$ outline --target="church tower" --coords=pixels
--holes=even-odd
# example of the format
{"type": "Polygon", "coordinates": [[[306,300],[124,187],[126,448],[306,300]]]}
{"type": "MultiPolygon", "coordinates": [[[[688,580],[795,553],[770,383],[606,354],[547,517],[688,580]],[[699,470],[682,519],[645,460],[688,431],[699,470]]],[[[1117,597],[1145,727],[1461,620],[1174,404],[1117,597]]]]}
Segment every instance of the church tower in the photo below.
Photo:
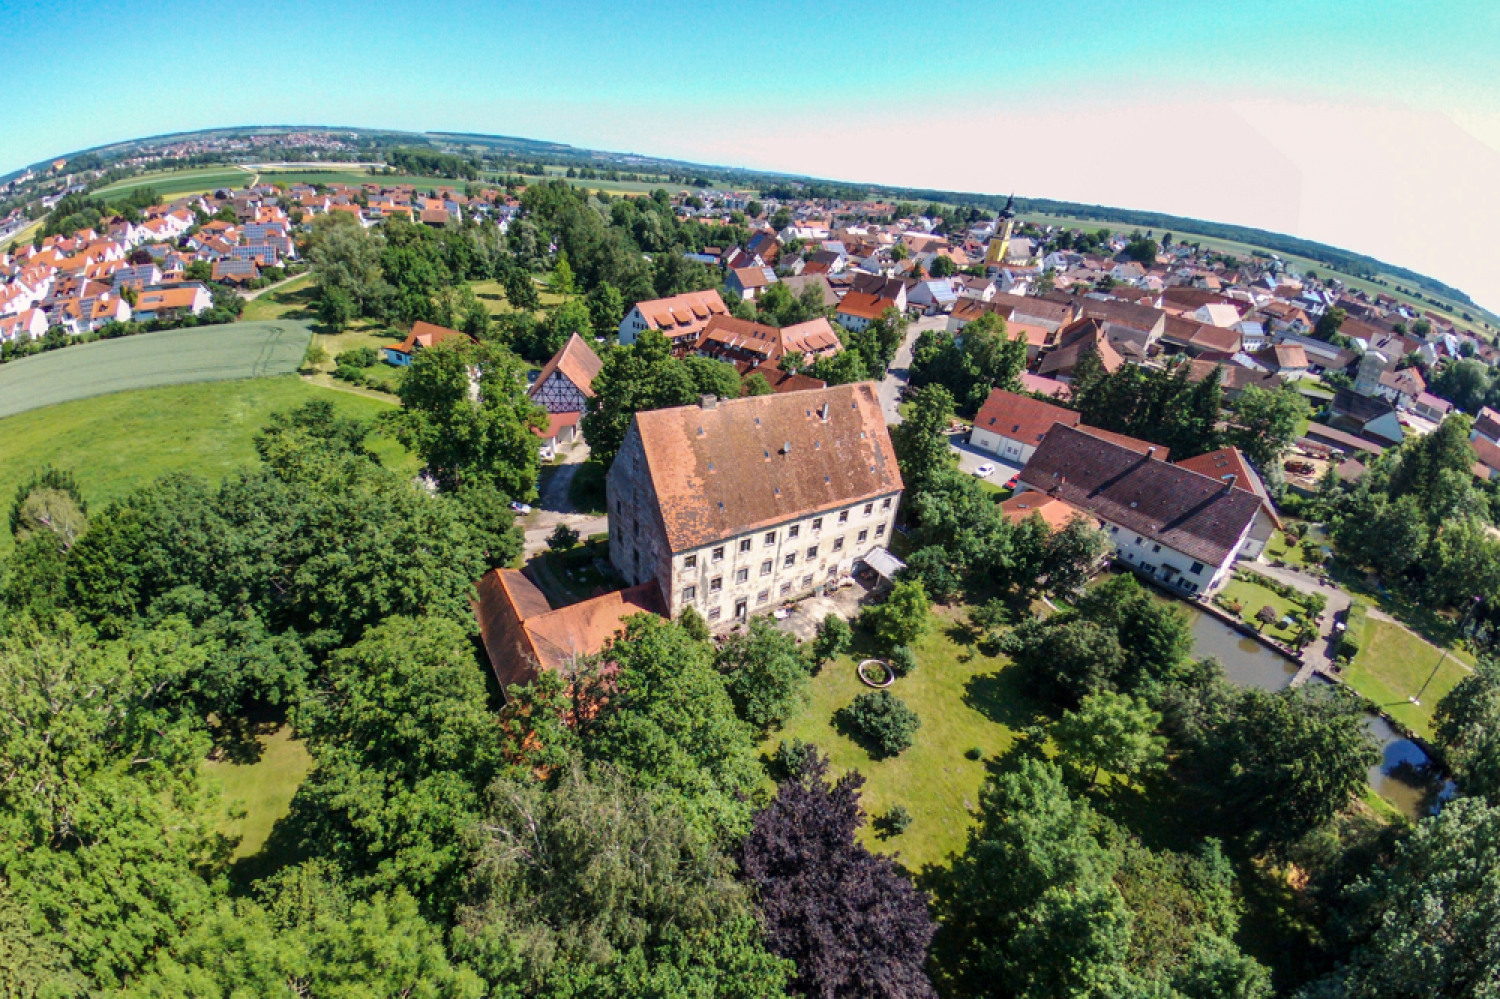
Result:
{"type": "Polygon", "coordinates": [[[1014,198],[1012,193],[1004,207],[997,215],[994,227],[994,233],[989,242],[986,254],[986,270],[996,270],[1003,268],[1014,229],[1015,221],[1014,198]]]}

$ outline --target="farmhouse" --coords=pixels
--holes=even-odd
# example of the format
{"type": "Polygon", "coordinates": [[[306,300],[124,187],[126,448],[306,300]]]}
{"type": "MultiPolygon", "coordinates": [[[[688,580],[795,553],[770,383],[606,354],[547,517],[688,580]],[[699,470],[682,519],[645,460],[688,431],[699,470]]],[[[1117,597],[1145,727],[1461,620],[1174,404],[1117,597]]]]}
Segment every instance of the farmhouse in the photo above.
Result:
{"type": "Polygon", "coordinates": [[[1152,447],[1144,455],[1123,444],[1069,426],[1054,426],[1019,475],[1018,491],[1033,491],[1062,500],[1092,514],[1104,524],[1120,561],[1188,595],[1207,595],[1229,579],[1235,559],[1247,556],[1252,534],[1269,537],[1273,525],[1256,493],[1237,488],[1234,474],[1227,472],[1223,480],[1163,460],[1152,447]]]}
{"type": "Polygon", "coordinates": [[[720,401],[706,396],[698,406],[637,412],[607,477],[610,560],[632,585],[655,581],[673,618],[692,605],[715,627],[724,627],[778,601],[798,598],[852,573],[856,562],[885,555],[903,486],[875,384],[865,383],[720,401]]]}

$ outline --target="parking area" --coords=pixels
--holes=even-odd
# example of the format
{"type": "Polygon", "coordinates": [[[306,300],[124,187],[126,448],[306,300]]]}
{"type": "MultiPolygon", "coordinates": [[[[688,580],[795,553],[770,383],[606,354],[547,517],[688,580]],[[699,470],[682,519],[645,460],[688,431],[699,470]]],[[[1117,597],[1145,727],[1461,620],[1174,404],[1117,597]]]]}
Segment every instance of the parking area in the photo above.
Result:
{"type": "Polygon", "coordinates": [[[1021,470],[1022,465],[1005,461],[992,453],[972,446],[967,439],[967,432],[950,436],[950,446],[958,456],[960,470],[969,474],[975,474],[984,465],[993,466],[994,471],[982,478],[988,482],[998,487],[1002,486],[1021,470]]]}

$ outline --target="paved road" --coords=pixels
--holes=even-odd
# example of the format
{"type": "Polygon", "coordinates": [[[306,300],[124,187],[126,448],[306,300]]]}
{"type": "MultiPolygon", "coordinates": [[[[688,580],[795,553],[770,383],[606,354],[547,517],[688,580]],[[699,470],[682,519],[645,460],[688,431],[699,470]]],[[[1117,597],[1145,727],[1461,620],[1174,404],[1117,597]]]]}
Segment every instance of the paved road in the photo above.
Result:
{"type": "Polygon", "coordinates": [[[893,425],[901,422],[898,406],[901,392],[907,385],[914,341],[924,330],[944,328],[947,320],[945,315],[920,318],[910,324],[907,336],[899,347],[886,376],[879,385],[879,393],[887,423],[893,425]]]}
{"type": "Polygon", "coordinates": [[[578,531],[581,537],[608,532],[608,517],[578,513],[571,502],[569,487],[573,477],[590,454],[587,445],[579,442],[561,452],[563,462],[544,484],[532,514],[522,520],[525,536],[525,554],[530,556],[547,548],[547,540],[558,523],[565,523],[578,531]]]}

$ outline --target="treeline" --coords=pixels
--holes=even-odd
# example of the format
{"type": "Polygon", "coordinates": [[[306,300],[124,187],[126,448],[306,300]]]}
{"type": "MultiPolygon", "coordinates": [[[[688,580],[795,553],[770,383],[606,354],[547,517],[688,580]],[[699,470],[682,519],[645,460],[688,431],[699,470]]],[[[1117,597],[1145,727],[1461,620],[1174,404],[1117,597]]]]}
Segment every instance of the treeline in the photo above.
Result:
{"type": "Polygon", "coordinates": [[[407,174],[437,176],[457,179],[474,180],[479,177],[479,164],[474,159],[436,150],[404,146],[398,146],[387,150],[385,154],[386,162],[407,174]]]}

